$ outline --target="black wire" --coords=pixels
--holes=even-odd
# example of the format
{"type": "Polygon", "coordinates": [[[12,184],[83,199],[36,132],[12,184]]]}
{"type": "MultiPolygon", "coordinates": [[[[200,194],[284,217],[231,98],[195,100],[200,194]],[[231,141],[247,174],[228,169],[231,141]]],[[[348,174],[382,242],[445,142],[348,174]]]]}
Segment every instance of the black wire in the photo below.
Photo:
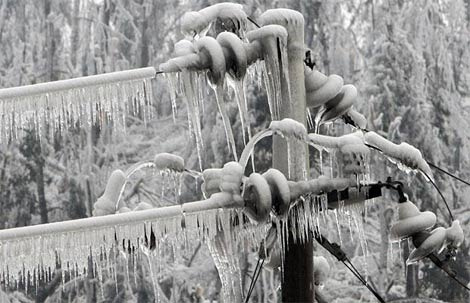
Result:
{"type": "Polygon", "coordinates": [[[430,166],[447,175],[469,186],[470,186],[470,182],[466,181],[455,175],[449,172],[434,164],[428,161],[426,161],[430,166]]]}
{"type": "Polygon", "coordinates": [[[260,28],[261,26],[256,23],[252,18],[248,17],[246,18],[257,27],[260,28]]]}
{"type": "Polygon", "coordinates": [[[247,295],[244,302],[247,303],[248,303],[250,297],[254,289],[254,287],[258,279],[260,274],[265,260],[259,258],[257,262],[249,288],[247,295]]]}
{"type": "Polygon", "coordinates": [[[341,262],[356,276],[356,277],[368,290],[372,292],[374,296],[378,299],[378,301],[382,303],[386,303],[386,302],[380,295],[364,278],[354,266],[349,259],[347,259],[341,262]]]}
{"type": "Polygon", "coordinates": [[[454,221],[454,217],[450,208],[445,198],[440,190],[436,184],[424,171],[420,170],[426,177],[431,183],[438,192],[444,202],[449,213],[449,214],[451,221],[454,221]]]}

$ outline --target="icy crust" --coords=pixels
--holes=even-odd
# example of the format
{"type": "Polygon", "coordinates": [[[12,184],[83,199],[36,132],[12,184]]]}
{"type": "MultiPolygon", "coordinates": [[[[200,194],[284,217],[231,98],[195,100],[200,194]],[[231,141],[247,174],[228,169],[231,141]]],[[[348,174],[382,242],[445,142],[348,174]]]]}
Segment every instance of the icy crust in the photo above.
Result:
{"type": "Polygon", "coordinates": [[[303,195],[317,195],[330,192],[334,190],[340,191],[352,186],[358,185],[350,179],[346,178],[334,178],[332,179],[325,176],[320,176],[319,178],[311,180],[294,182],[295,181],[289,181],[290,195],[290,199],[294,200],[298,198],[303,195]]]}
{"type": "Polygon", "coordinates": [[[126,177],[123,171],[118,169],[118,170],[113,171],[108,181],[104,192],[102,196],[98,198],[96,202],[94,203],[93,216],[100,216],[112,214],[116,213],[116,206],[121,190],[124,185],[126,181],[126,177]]]}
{"type": "Polygon", "coordinates": [[[196,49],[200,52],[206,52],[210,60],[209,72],[208,76],[210,81],[214,84],[221,84],[224,78],[226,69],[226,64],[225,59],[224,52],[221,45],[214,38],[210,37],[203,37],[195,42],[196,49]]]}
{"type": "Polygon", "coordinates": [[[322,135],[311,133],[308,134],[308,141],[310,145],[325,147],[331,149],[340,149],[348,145],[364,145],[364,136],[362,132],[358,131],[338,137],[322,135]]]}
{"type": "Polygon", "coordinates": [[[285,214],[288,210],[291,202],[290,197],[290,193],[289,184],[286,177],[283,173],[276,169],[271,168],[264,173],[263,176],[269,184],[271,192],[272,198],[272,206],[273,210],[276,215],[281,216],[285,214]]]}
{"type": "Polygon", "coordinates": [[[288,118],[280,120],[275,120],[270,123],[269,129],[275,133],[287,138],[294,138],[300,140],[305,140],[307,137],[307,130],[303,124],[295,120],[288,118]]]}
{"type": "MultiPolygon", "coordinates": [[[[365,134],[365,139],[366,143],[380,150],[384,154],[389,157],[397,160],[406,167],[404,171],[413,170],[418,170],[422,172],[427,179],[433,179],[433,175],[431,169],[419,150],[409,144],[404,142],[398,145],[371,131],[365,134]]],[[[399,169],[403,169],[403,166],[398,165],[399,169]]]]}
{"type": "Polygon", "coordinates": [[[257,173],[252,173],[248,179],[245,183],[245,189],[243,193],[243,198],[245,205],[244,212],[253,220],[257,222],[261,222],[266,221],[269,215],[271,209],[272,203],[272,199],[271,190],[269,185],[265,178],[261,175],[257,173]]]}
{"type": "Polygon", "coordinates": [[[445,247],[446,234],[446,230],[442,227],[438,227],[432,231],[427,239],[423,241],[420,246],[414,249],[410,254],[406,262],[407,264],[411,264],[420,260],[432,253],[441,251],[445,247]]]}
{"type": "Polygon", "coordinates": [[[345,114],[353,123],[356,128],[363,130],[367,128],[367,120],[364,115],[357,111],[353,108],[351,107],[345,114]]]}
{"type": "Polygon", "coordinates": [[[459,220],[454,220],[452,223],[451,227],[447,228],[446,231],[446,242],[451,246],[455,248],[456,248],[460,247],[464,240],[464,234],[460,224],[459,220]]]}
{"type": "Polygon", "coordinates": [[[128,113],[142,113],[145,121],[151,117],[151,113],[148,109],[151,103],[152,89],[151,79],[155,76],[155,68],[140,69],[58,81],[5,89],[0,90],[0,119],[0,142],[5,142],[10,137],[17,138],[22,136],[24,129],[34,128],[41,137],[47,129],[51,138],[55,136],[58,130],[66,130],[79,124],[83,128],[87,128],[96,123],[101,127],[109,121],[113,126],[113,134],[124,133],[126,125],[125,121],[128,113]]]}
{"type": "Polygon", "coordinates": [[[283,43],[287,43],[287,30],[282,26],[274,24],[269,24],[271,25],[266,25],[260,28],[259,28],[252,30],[247,33],[247,37],[248,41],[252,42],[257,41],[262,41],[266,39],[278,39],[276,38],[282,39],[283,43]]]}
{"type": "Polygon", "coordinates": [[[243,206],[243,199],[241,196],[241,190],[243,175],[244,171],[240,164],[236,162],[227,162],[222,169],[207,169],[203,171],[203,178],[204,182],[201,186],[202,191],[206,197],[209,197],[216,193],[222,192],[225,193],[230,194],[233,200],[233,206],[243,206]]]}
{"type": "Polygon", "coordinates": [[[178,57],[196,53],[196,50],[192,42],[188,41],[190,40],[183,39],[175,43],[174,48],[174,55],[178,57]]]}
{"type": "Polygon", "coordinates": [[[191,35],[197,34],[200,35],[204,35],[209,29],[211,25],[217,18],[221,18],[223,20],[231,20],[235,24],[239,25],[242,30],[246,28],[247,22],[247,18],[246,14],[243,10],[243,6],[239,4],[227,2],[223,2],[205,8],[198,11],[188,12],[184,14],[181,21],[181,25],[183,33],[191,35]]]}
{"type": "Polygon", "coordinates": [[[247,68],[247,56],[245,48],[243,42],[239,39],[237,35],[229,32],[223,32],[218,35],[216,39],[218,43],[222,46],[224,53],[226,61],[226,69],[231,76],[236,79],[241,79],[245,76],[247,68]]]}
{"type": "Polygon", "coordinates": [[[313,70],[308,67],[304,67],[305,81],[307,106],[313,108],[319,107],[335,97],[337,95],[340,93],[343,86],[343,78],[337,75],[333,75],[327,76],[323,74],[317,70],[313,69],[313,70]]]}
{"type": "Polygon", "coordinates": [[[175,172],[183,172],[185,169],[184,160],[182,157],[168,153],[160,153],[155,156],[154,161],[155,167],[159,170],[163,171],[168,170],[175,172]]]}
{"type": "Polygon", "coordinates": [[[326,122],[334,120],[341,116],[349,110],[354,103],[357,97],[357,89],[352,85],[348,84],[343,86],[340,91],[335,97],[328,101],[324,105],[325,109],[321,117],[321,122],[326,122]]]}
{"type": "Polygon", "coordinates": [[[303,15],[299,12],[294,10],[286,9],[270,9],[264,12],[259,18],[259,22],[264,25],[272,24],[276,24],[281,25],[287,28],[293,26],[299,27],[304,25],[304,19],[303,15]]]}
{"type": "Polygon", "coordinates": [[[422,212],[410,201],[406,201],[408,202],[400,203],[398,207],[399,219],[391,228],[390,233],[390,239],[393,241],[400,241],[405,238],[412,236],[412,235],[429,229],[433,227],[436,223],[437,218],[435,214],[429,211],[422,212]]]}

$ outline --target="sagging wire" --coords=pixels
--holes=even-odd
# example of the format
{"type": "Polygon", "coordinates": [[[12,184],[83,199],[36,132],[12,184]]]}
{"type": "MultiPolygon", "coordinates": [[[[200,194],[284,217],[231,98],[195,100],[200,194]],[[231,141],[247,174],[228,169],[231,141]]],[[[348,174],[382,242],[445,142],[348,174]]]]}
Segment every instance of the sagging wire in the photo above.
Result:
{"type": "Polygon", "coordinates": [[[262,268],[264,264],[265,259],[260,258],[259,257],[252,277],[247,295],[244,302],[247,303],[248,303],[250,297],[254,289],[254,287],[258,279],[261,272],[262,268]]]}
{"type": "Polygon", "coordinates": [[[336,257],[338,261],[342,262],[348,270],[350,270],[357,279],[376,297],[378,301],[382,303],[386,303],[386,302],[374,287],[366,281],[366,280],[352,263],[349,259],[346,254],[337,243],[332,243],[327,240],[322,234],[318,233],[314,233],[314,237],[319,244],[323,247],[331,254],[336,257]]]}
{"type": "Polygon", "coordinates": [[[436,169],[440,172],[445,174],[469,186],[470,186],[470,182],[467,181],[449,172],[434,164],[428,161],[426,161],[428,164],[430,166],[435,169],[436,169]]]}
{"type": "Polygon", "coordinates": [[[441,269],[451,278],[464,288],[470,292],[470,288],[462,281],[460,279],[457,275],[455,271],[450,269],[445,265],[447,261],[443,261],[440,259],[434,254],[431,254],[427,256],[433,263],[441,269]]]}

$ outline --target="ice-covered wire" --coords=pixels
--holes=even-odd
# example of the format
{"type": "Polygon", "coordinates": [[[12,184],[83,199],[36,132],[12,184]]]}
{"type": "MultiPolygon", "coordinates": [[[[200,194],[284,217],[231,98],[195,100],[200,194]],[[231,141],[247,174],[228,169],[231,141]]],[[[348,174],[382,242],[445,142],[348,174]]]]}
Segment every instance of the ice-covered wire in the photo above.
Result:
{"type": "Polygon", "coordinates": [[[265,260],[260,258],[259,257],[252,277],[247,295],[244,302],[247,303],[248,303],[249,299],[250,298],[257,280],[258,280],[260,274],[265,260]]]}
{"type": "MultiPolygon", "coordinates": [[[[427,173],[422,170],[420,170],[433,186],[437,191],[442,199],[448,211],[451,221],[454,221],[454,217],[452,212],[445,198],[437,185],[430,177],[427,173]]],[[[366,146],[372,149],[382,152],[382,150],[376,147],[369,144],[365,143],[366,146]]],[[[427,163],[436,168],[436,166],[435,165],[431,165],[429,162],[427,163]]],[[[445,171],[443,170],[439,168],[440,170],[445,171]]]]}
{"type": "Polygon", "coordinates": [[[348,258],[342,262],[356,277],[367,289],[372,292],[375,297],[376,297],[378,301],[382,303],[386,303],[386,302],[376,290],[365,280],[356,268],[351,262],[348,258]]]}
{"type": "Polygon", "coordinates": [[[261,28],[261,26],[257,24],[258,23],[254,21],[251,17],[247,17],[248,21],[249,21],[254,24],[257,28],[261,28]]]}

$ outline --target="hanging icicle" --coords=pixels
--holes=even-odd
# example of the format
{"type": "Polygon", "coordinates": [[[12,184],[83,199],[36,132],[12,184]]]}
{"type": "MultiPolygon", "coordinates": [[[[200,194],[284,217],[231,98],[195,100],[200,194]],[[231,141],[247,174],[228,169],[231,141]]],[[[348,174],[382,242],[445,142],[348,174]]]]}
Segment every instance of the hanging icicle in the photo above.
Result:
{"type": "Polygon", "coordinates": [[[156,73],[153,67],[104,74],[25,86],[4,89],[0,89],[0,142],[6,142],[10,137],[16,138],[20,137],[25,129],[31,128],[35,129],[39,136],[47,133],[52,136],[58,131],[64,131],[70,127],[78,125],[87,128],[96,123],[101,126],[111,122],[114,132],[124,131],[127,114],[141,114],[145,122],[151,115],[149,108],[152,98],[152,88],[151,81],[156,73]]]}

